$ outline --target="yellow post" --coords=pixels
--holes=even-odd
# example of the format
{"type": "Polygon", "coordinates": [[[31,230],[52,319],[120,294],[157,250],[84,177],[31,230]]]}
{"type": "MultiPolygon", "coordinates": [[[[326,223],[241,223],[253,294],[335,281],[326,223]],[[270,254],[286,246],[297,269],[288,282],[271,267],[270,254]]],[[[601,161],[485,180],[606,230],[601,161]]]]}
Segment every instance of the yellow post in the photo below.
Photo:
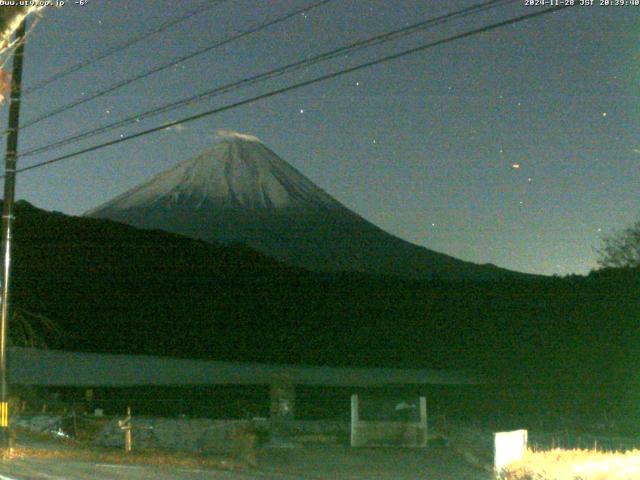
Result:
{"type": "Polygon", "coordinates": [[[9,402],[5,401],[4,402],[0,402],[0,427],[4,428],[8,427],[9,409],[9,402]]]}
{"type": "Polygon", "coordinates": [[[118,423],[119,426],[124,433],[124,437],[125,451],[130,453],[132,449],[132,436],[131,413],[131,408],[129,405],[127,408],[127,416],[123,420],[119,420],[118,423]]]}
{"type": "Polygon", "coordinates": [[[125,451],[127,452],[131,452],[132,448],[132,435],[131,428],[129,428],[125,430],[125,451]]]}
{"type": "Polygon", "coordinates": [[[128,420],[125,431],[125,451],[127,452],[131,452],[132,448],[132,434],[131,429],[132,431],[131,422],[131,408],[129,405],[127,408],[127,420],[128,420]]]}

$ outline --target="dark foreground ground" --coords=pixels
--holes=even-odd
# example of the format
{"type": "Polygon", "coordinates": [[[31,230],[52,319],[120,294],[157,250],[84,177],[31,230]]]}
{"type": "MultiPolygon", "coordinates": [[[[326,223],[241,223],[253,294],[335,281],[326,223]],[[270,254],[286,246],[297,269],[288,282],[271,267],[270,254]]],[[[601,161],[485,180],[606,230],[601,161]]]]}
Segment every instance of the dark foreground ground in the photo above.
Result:
{"type": "Polygon", "coordinates": [[[348,447],[309,447],[290,449],[261,449],[258,453],[259,470],[239,472],[197,468],[103,463],[67,458],[30,458],[26,457],[7,460],[0,464],[0,480],[113,480],[164,479],[189,480],[212,479],[228,480],[279,479],[323,479],[334,480],[343,479],[358,480],[362,479],[427,480],[488,480],[493,477],[487,472],[468,466],[461,457],[445,447],[431,447],[427,449],[352,449],[348,447]]]}
{"type": "Polygon", "coordinates": [[[300,478],[321,479],[386,479],[407,480],[411,479],[456,480],[487,480],[493,478],[488,472],[472,467],[465,462],[462,457],[446,447],[436,446],[424,449],[398,448],[366,448],[334,447],[309,447],[301,449],[273,449],[262,451],[259,460],[265,469],[299,475],[300,478]]]}

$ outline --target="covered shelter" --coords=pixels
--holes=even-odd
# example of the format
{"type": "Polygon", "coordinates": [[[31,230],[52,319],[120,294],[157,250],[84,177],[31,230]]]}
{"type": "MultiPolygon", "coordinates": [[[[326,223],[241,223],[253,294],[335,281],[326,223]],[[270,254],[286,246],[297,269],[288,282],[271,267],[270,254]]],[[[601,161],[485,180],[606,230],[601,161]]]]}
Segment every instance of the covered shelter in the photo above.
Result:
{"type": "MultiPolygon", "coordinates": [[[[11,384],[44,387],[98,388],[183,387],[225,385],[232,386],[245,385],[249,386],[264,385],[269,387],[269,412],[272,425],[285,424],[296,419],[296,388],[310,387],[346,387],[352,390],[373,387],[391,387],[431,385],[470,385],[480,383],[478,379],[464,372],[428,369],[371,368],[251,363],[185,359],[138,355],[101,354],[14,347],[9,350],[9,380],[11,384]]],[[[426,404],[421,409],[421,421],[426,424],[426,404]]],[[[352,401],[352,419],[357,410],[352,401]]]]}

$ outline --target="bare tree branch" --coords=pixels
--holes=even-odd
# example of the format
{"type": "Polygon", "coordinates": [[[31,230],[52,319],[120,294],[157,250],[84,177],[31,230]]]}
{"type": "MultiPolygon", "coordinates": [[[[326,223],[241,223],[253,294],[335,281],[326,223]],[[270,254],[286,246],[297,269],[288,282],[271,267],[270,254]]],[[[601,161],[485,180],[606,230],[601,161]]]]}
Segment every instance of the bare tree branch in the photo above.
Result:
{"type": "Polygon", "coordinates": [[[624,229],[603,238],[603,247],[597,250],[599,256],[598,263],[601,268],[629,268],[640,267],[640,220],[624,229]]]}

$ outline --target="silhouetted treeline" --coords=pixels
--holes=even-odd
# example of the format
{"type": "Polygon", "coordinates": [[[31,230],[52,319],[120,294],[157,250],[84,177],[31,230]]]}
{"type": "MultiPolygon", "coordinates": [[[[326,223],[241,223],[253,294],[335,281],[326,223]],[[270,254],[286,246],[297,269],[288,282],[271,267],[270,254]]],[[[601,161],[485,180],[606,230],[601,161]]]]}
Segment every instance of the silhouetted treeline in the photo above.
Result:
{"type": "Polygon", "coordinates": [[[50,347],[85,351],[150,354],[225,360],[342,365],[462,368],[474,370],[489,379],[528,382],[636,382],[640,349],[640,273],[638,269],[598,271],[585,277],[547,278],[490,282],[423,282],[371,277],[363,274],[317,274],[286,266],[239,245],[224,247],[157,231],[143,231],[109,221],[73,217],[42,211],[20,201],[17,212],[13,269],[13,303],[57,321],[64,333],[62,337],[49,339],[50,347]]]}

